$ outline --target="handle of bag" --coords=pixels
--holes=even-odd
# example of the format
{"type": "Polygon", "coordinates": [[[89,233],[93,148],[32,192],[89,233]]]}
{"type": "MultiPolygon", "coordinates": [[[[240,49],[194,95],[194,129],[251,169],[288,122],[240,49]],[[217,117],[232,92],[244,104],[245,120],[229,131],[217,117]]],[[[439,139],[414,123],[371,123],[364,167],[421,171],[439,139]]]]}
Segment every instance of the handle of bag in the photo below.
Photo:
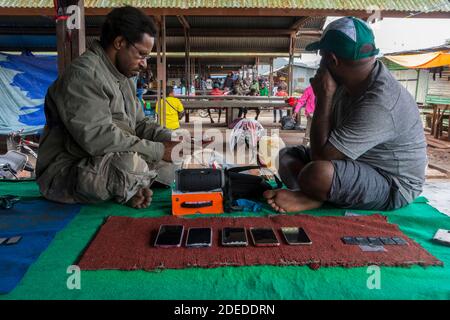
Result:
{"type": "MultiPolygon", "coordinates": [[[[227,169],[227,171],[232,172],[236,172],[236,173],[253,169],[260,169],[263,167],[256,165],[252,165],[254,166],[250,166],[236,167],[227,169]]],[[[278,189],[282,187],[282,183],[280,179],[276,176],[278,175],[273,174],[273,176],[277,185],[278,189]]]]}
{"type": "Polygon", "coordinates": [[[181,203],[181,207],[184,208],[202,208],[209,207],[213,205],[213,201],[205,201],[203,202],[185,202],[181,203]]]}

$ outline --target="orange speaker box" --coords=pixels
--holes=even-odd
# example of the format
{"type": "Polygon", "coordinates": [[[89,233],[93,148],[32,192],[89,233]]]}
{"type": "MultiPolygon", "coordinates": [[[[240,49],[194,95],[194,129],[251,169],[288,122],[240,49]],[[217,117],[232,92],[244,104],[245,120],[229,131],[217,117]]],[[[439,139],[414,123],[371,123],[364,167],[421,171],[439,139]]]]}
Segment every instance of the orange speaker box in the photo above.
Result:
{"type": "Polygon", "coordinates": [[[172,190],[172,214],[175,215],[206,214],[220,214],[224,212],[223,205],[223,195],[222,191],[194,192],[181,192],[176,190],[172,190]]]}

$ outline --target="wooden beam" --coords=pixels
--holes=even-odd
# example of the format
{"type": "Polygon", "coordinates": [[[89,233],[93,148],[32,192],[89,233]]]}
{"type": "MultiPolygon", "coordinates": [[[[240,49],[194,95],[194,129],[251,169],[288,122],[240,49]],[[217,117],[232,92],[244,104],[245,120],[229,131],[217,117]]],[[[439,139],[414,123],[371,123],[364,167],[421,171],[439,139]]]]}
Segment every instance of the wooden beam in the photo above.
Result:
{"type": "MultiPolygon", "coordinates": [[[[172,8],[141,8],[148,15],[163,15],[176,16],[180,15],[187,16],[274,16],[272,17],[281,16],[320,16],[324,17],[331,16],[354,16],[362,18],[367,18],[371,15],[364,10],[337,10],[329,9],[325,10],[313,9],[280,9],[258,8],[231,8],[227,9],[213,8],[192,8],[188,9],[172,8]]],[[[1,8],[2,15],[15,16],[54,16],[54,10],[51,6],[46,8],[1,8]]],[[[416,13],[415,18],[450,18],[450,12],[435,12],[401,11],[383,10],[383,17],[393,17],[404,18],[416,13]]],[[[86,15],[107,15],[113,8],[98,8],[86,7],[86,15]]]]}
{"type": "Polygon", "coordinates": [[[185,30],[186,29],[190,29],[190,27],[189,23],[185,17],[181,15],[177,16],[177,18],[185,30]]]}
{"type": "MultiPolygon", "coordinates": [[[[194,28],[190,28],[190,36],[215,37],[240,37],[249,36],[253,37],[284,36],[289,36],[293,31],[289,29],[231,29],[212,29],[194,28]]],[[[183,29],[177,28],[170,28],[166,30],[168,36],[183,36],[183,29]]]]}

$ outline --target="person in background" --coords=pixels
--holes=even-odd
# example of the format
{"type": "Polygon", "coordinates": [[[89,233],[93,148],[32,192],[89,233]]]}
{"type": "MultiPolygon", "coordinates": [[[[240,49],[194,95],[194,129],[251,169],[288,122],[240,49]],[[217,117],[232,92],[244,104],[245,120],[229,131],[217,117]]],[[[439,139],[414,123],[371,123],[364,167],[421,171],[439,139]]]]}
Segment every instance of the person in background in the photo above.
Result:
{"type": "Polygon", "coordinates": [[[233,78],[233,74],[231,71],[227,76],[225,80],[223,85],[224,87],[232,89],[233,87],[234,82],[233,78]]]}
{"type": "MultiPolygon", "coordinates": [[[[240,107],[239,110],[238,118],[242,118],[240,117],[246,118],[247,112],[248,112],[248,108],[244,107],[240,107]]],[[[258,96],[258,91],[257,93],[256,89],[250,89],[248,96],[258,96]]],[[[256,108],[249,108],[256,111],[256,115],[255,120],[258,120],[259,114],[260,116],[260,110],[257,106],[256,108]]]]}
{"type": "MultiPolygon", "coordinates": [[[[280,97],[287,97],[288,95],[286,91],[281,87],[283,86],[279,86],[277,87],[277,91],[275,95],[275,96],[280,97]]],[[[274,117],[273,122],[275,123],[277,122],[276,111],[278,110],[274,109],[273,111],[273,115],[274,117]]],[[[279,109],[279,114],[280,118],[279,122],[281,122],[281,119],[283,115],[283,110],[279,109]]]]}
{"type": "Polygon", "coordinates": [[[305,107],[305,116],[307,120],[306,130],[304,139],[303,144],[308,145],[311,126],[312,118],[314,112],[315,106],[315,96],[311,85],[306,88],[301,97],[297,100],[297,104],[294,108],[292,117],[298,121],[298,125],[300,125],[301,121],[300,111],[303,106],[305,107]]]}
{"type": "MultiPolygon", "coordinates": [[[[216,96],[220,96],[224,95],[224,93],[221,89],[220,91],[220,84],[217,82],[215,82],[213,86],[213,88],[209,94],[209,95],[216,96]]],[[[211,114],[211,108],[208,108],[208,113],[211,123],[214,123],[214,121],[211,114]]],[[[218,122],[219,124],[220,122],[221,114],[222,112],[222,108],[218,107],[217,108],[219,113],[218,122]]]]}
{"type": "Polygon", "coordinates": [[[254,89],[257,92],[259,92],[259,88],[260,89],[258,81],[255,79],[254,79],[250,87],[250,90],[254,89]]]}
{"type": "MultiPolygon", "coordinates": [[[[181,126],[179,120],[181,120],[184,115],[184,108],[182,103],[180,99],[176,98],[174,95],[174,89],[172,86],[168,86],[166,89],[167,98],[166,96],[165,116],[162,118],[165,118],[166,128],[173,130],[177,129],[181,126]]],[[[158,104],[157,102],[156,108],[156,112],[158,115],[158,117],[161,117],[163,102],[162,98],[158,104]]]]}
{"type": "Polygon", "coordinates": [[[265,83],[263,82],[262,82],[260,87],[259,94],[261,96],[269,96],[269,92],[267,87],[265,83]]]}

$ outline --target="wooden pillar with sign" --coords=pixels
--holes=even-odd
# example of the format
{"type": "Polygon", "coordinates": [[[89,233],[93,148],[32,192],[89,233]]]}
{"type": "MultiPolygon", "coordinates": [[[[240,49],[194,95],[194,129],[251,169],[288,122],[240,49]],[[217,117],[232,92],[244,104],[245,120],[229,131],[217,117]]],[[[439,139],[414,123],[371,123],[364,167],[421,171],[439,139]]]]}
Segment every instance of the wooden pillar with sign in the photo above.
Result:
{"type": "Polygon", "coordinates": [[[76,58],[86,51],[85,28],[84,0],[58,0],[55,1],[56,21],[57,50],[58,56],[58,71],[61,75],[65,69],[76,58]]]}

